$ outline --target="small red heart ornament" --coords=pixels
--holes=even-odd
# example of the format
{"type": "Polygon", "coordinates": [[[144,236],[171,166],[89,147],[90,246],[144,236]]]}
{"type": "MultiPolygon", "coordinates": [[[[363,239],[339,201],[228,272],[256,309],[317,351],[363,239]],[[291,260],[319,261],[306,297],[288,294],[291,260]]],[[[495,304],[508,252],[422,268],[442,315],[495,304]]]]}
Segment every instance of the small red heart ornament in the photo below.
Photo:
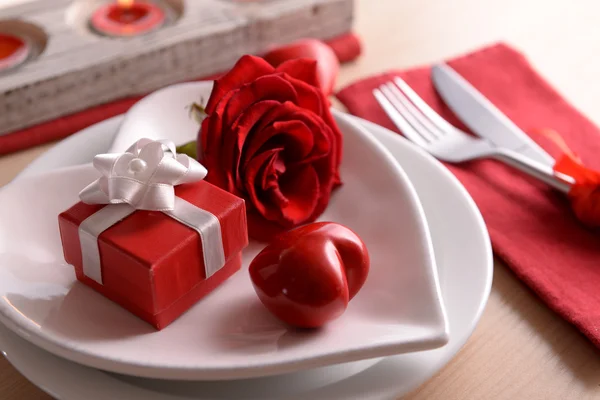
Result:
{"type": "Polygon", "coordinates": [[[286,61],[301,58],[309,58],[317,61],[317,71],[319,82],[321,89],[326,96],[330,95],[333,91],[340,67],[339,61],[335,53],[330,46],[323,42],[315,39],[303,39],[285,46],[276,48],[266,53],[263,58],[273,66],[276,67],[286,61]]]}
{"type": "Polygon", "coordinates": [[[365,245],[358,235],[345,226],[330,222],[316,222],[280,234],[254,258],[249,267],[250,276],[258,297],[270,312],[289,325],[302,328],[315,328],[339,317],[345,312],[349,302],[359,291],[366,281],[370,266],[369,254],[365,245]]]}

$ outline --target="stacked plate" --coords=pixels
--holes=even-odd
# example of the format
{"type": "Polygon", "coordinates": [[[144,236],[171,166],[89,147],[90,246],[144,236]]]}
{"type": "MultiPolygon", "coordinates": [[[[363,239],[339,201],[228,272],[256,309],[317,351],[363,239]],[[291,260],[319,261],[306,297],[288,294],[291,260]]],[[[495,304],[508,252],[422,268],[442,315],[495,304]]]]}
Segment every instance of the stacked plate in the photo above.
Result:
{"type": "Polygon", "coordinates": [[[200,98],[209,98],[210,82],[175,85],[146,97],[125,115],[99,123],[65,140],[34,162],[15,181],[0,190],[0,348],[12,364],[35,384],[59,399],[280,399],[395,399],[427,380],[457,353],[474,329],[487,300],[492,280],[492,255],[488,235],[479,212],[464,188],[441,164],[394,133],[336,110],[334,115],[344,135],[343,185],[336,193],[321,219],[342,223],[358,233],[369,248],[373,264],[367,283],[342,317],[317,332],[297,332],[286,329],[264,309],[253,292],[246,267],[262,246],[255,242],[244,252],[244,268],[160,333],[115,304],[76,281],[72,268],[64,262],[57,226],[57,214],[77,201],[77,192],[89,182],[93,155],[124,150],[139,138],[170,139],[179,144],[194,139],[198,129],[185,107],[200,98]]]}

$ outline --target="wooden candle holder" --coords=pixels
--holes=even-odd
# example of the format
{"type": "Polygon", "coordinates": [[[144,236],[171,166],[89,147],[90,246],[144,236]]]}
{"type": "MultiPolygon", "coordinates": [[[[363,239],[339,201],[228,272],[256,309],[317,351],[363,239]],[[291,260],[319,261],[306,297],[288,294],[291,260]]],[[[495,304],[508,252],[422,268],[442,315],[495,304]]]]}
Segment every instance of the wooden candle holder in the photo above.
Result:
{"type": "Polygon", "coordinates": [[[168,23],[160,29],[141,36],[125,38],[104,37],[90,28],[89,17],[105,0],[41,0],[0,9],[0,32],[10,32],[24,35],[33,45],[34,50],[27,61],[17,68],[0,72],[0,135],[4,134],[121,98],[143,94],[171,84],[214,74],[227,70],[244,54],[261,54],[273,46],[285,44],[306,37],[328,39],[349,32],[352,28],[353,0],[169,0],[155,1],[165,8],[168,15],[168,23]]]}

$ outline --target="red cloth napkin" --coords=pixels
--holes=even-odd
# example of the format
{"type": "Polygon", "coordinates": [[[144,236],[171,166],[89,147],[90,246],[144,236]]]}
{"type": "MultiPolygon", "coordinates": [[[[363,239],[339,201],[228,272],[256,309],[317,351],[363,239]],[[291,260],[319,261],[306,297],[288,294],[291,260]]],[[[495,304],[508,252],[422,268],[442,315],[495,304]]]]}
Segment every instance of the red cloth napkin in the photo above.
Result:
{"type": "MultiPolygon", "coordinates": [[[[484,160],[457,165],[446,165],[466,187],[481,211],[490,233],[495,254],[501,259],[551,308],[582,331],[596,346],[600,347],[600,232],[586,228],[576,219],[565,196],[496,161],[484,160]]],[[[550,128],[560,132],[568,146],[579,155],[586,166],[600,170],[600,130],[572,106],[539,75],[534,70],[523,55],[502,43],[449,61],[450,65],[477,88],[524,131],[531,132],[540,128],[550,128]]],[[[397,75],[402,77],[430,105],[455,126],[466,130],[436,93],[430,79],[430,70],[426,67],[405,71],[393,71],[357,82],[339,92],[337,96],[351,113],[397,131],[371,95],[372,89],[397,75]]],[[[533,139],[555,157],[560,155],[553,144],[542,137],[531,134],[533,139]]]]}
{"type": "MultiPolygon", "coordinates": [[[[0,155],[7,154],[46,143],[66,137],[96,123],[125,112],[146,94],[137,96],[121,99],[56,119],[0,136],[0,155]]],[[[359,39],[354,33],[348,33],[326,41],[336,54],[340,62],[348,62],[357,58],[361,52],[361,44],[359,39]]],[[[218,75],[201,77],[196,80],[210,80],[216,78],[218,75]]]]}

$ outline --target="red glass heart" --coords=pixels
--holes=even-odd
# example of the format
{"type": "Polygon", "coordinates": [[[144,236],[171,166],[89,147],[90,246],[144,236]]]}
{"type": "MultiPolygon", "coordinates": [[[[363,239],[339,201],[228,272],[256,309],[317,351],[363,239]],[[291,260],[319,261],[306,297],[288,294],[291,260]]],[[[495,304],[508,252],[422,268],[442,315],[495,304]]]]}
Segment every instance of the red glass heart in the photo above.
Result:
{"type": "Polygon", "coordinates": [[[248,269],[255,289],[261,301],[276,317],[290,325],[305,328],[319,327],[343,314],[348,306],[348,302],[357,294],[364,284],[368,275],[370,264],[367,248],[358,235],[346,227],[336,223],[320,222],[306,225],[281,234],[255,257],[248,269]]]}

